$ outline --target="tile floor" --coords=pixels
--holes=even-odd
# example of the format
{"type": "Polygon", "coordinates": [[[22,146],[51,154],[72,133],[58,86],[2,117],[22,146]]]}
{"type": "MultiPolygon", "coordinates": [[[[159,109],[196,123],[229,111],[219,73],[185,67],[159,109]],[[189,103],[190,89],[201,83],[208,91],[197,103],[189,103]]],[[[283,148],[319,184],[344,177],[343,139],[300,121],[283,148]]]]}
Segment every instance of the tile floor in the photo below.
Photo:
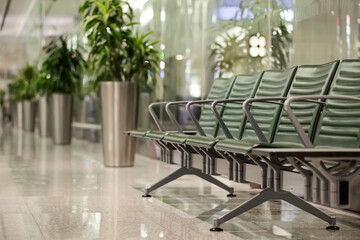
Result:
{"type": "Polygon", "coordinates": [[[222,225],[225,231],[220,233],[208,232],[214,217],[222,215],[258,192],[258,190],[252,190],[246,185],[228,182],[223,178],[221,180],[235,187],[237,197],[228,199],[224,191],[192,176],[186,176],[154,192],[152,198],[141,198],[141,189],[155,182],[177,168],[146,157],[136,156],[135,168],[105,168],[102,164],[102,153],[100,144],[74,139],[71,146],[54,146],[50,139],[41,139],[35,134],[19,132],[15,130],[5,129],[0,132],[0,239],[133,239],[208,239],[360,239],[360,215],[358,214],[325,208],[326,212],[336,215],[341,230],[336,232],[325,231],[326,223],[285,203],[279,202],[266,203],[222,225]]]}

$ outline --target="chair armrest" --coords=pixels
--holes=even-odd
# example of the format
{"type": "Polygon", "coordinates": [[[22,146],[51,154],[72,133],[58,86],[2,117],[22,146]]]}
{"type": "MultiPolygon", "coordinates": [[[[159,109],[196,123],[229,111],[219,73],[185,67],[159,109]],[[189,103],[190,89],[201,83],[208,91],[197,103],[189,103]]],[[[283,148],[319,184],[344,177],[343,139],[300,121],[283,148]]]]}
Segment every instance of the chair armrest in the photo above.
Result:
{"type": "MultiPolygon", "coordinates": [[[[284,105],[284,101],[285,101],[289,98],[283,97],[270,97],[266,98],[257,98],[249,99],[244,102],[243,107],[245,113],[249,121],[258,137],[261,142],[268,142],[268,141],[255,119],[251,113],[249,108],[253,102],[263,102],[273,104],[284,105]]],[[[303,101],[315,103],[319,104],[323,104],[325,103],[321,101],[317,101],[310,99],[304,99],[303,101]]]]}
{"type": "MultiPolygon", "coordinates": [[[[334,96],[322,95],[304,95],[306,96],[292,97],[288,98],[284,103],[284,109],[287,114],[289,117],[299,136],[301,140],[306,148],[313,148],[313,143],[312,145],[310,138],[306,135],[305,131],[298,120],[295,114],[291,108],[291,103],[295,101],[305,101],[320,102],[318,101],[311,101],[314,100],[320,100],[318,99],[325,100],[330,99],[347,100],[360,101],[360,98],[355,97],[338,95],[334,96]]],[[[321,102],[322,104],[326,104],[327,103],[321,102]]]]}
{"type": "MultiPolygon", "coordinates": [[[[165,132],[164,126],[161,123],[158,116],[156,114],[154,110],[154,107],[170,104],[169,103],[173,104],[171,105],[181,104],[185,104],[190,101],[177,101],[175,102],[159,102],[151,103],[148,108],[151,116],[153,119],[155,123],[159,129],[161,131],[165,132]]],[[[177,127],[172,118],[169,116],[174,125],[177,127]]],[[[176,122],[175,118],[174,116],[174,119],[176,122]]],[[[178,127],[177,130],[179,130],[178,127]]],[[[179,131],[182,132],[182,131],[183,130],[179,131]]],[[[177,122],[176,123],[179,125],[177,122]]]]}
{"type": "Polygon", "coordinates": [[[165,107],[166,112],[168,115],[171,121],[176,128],[179,133],[183,133],[183,130],[181,126],[177,120],[176,119],[175,115],[171,112],[170,107],[176,105],[184,105],[188,103],[190,101],[178,101],[174,102],[168,102],[165,107]]]}
{"type": "Polygon", "coordinates": [[[148,108],[149,110],[149,112],[155,123],[159,129],[161,131],[165,132],[165,130],[159,119],[159,118],[154,111],[154,107],[164,105],[165,105],[169,102],[154,102],[156,103],[151,103],[148,108]]]}
{"type": "Polygon", "coordinates": [[[264,102],[272,104],[277,104],[281,105],[284,103],[276,101],[284,101],[288,98],[284,97],[270,97],[268,98],[257,98],[247,99],[243,104],[243,109],[246,115],[256,134],[258,138],[261,142],[269,142],[267,139],[259,126],[250,111],[250,107],[251,103],[256,102],[264,102]]]}
{"type": "Polygon", "coordinates": [[[209,104],[215,101],[213,100],[195,100],[197,101],[192,101],[187,103],[186,105],[186,109],[195,126],[196,126],[197,131],[201,134],[200,135],[204,136],[206,135],[204,131],[200,125],[198,120],[197,120],[195,116],[191,111],[191,106],[195,105],[204,104],[209,104]]]}
{"type": "Polygon", "coordinates": [[[219,113],[216,108],[216,106],[221,104],[222,103],[234,103],[243,104],[243,103],[246,99],[239,98],[237,99],[230,99],[218,100],[213,102],[211,108],[214,115],[219,123],[220,127],[222,128],[224,133],[227,138],[232,139],[233,139],[233,137],[225,123],[219,113]]]}

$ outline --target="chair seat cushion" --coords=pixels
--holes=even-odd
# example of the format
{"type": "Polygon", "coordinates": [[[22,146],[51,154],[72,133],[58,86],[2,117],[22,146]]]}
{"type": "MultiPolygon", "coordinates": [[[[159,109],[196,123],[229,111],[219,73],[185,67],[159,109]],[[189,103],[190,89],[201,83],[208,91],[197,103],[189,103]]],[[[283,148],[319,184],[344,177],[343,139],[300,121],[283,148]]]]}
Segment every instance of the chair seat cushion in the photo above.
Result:
{"type": "Polygon", "coordinates": [[[265,147],[272,148],[303,148],[304,146],[299,143],[292,143],[290,142],[286,143],[282,142],[276,143],[271,143],[259,142],[259,140],[254,138],[249,138],[240,140],[234,139],[225,139],[221,140],[215,145],[215,149],[218,151],[230,152],[235,153],[246,154],[250,153],[253,148],[267,148],[265,147]]]}
{"type": "Polygon", "coordinates": [[[187,134],[181,133],[169,133],[164,136],[163,141],[166,142],[178,144],[184,144],[188,137],[192,136],[187,134]]]}
{"type": "Polygon", "coordinates": [[[162,140],[164,137],[166,133],[167,132],[157,131],[148,131],[144,137],[144,138],[148,139],[157,140],[162,140]]]}
{"type": "Polygon", "coordinates": [[[128,134],[129,136],[138,137],[144,137],[149,130],[143,129],[137,129],[133,130],[125,133],[128,134]]]}
{"type": "Polygon", "coordinates": [[[213,137],[197,135],[193,135],[188,137],[185,143],[187,145],[203,148],[210,148],[214,146],[219,140],[219,139],[213,137]]]}
{"type": "Polygon", "coordinates": [[[214,148],[218,151],[228,152],[245,154],[249,153],[255,144],[259,144],[259,140],[254,138],[250,138],[241,140],[235,139],[225,139],[218,141],[214,148]]]}
{"type": "Polygon", "coordinates": [[[277,142],[275,143],[258,143],[254,145],[253,144],[253,148],[304,148],[304,145],[300,143],[296,142],[277,142]]]}

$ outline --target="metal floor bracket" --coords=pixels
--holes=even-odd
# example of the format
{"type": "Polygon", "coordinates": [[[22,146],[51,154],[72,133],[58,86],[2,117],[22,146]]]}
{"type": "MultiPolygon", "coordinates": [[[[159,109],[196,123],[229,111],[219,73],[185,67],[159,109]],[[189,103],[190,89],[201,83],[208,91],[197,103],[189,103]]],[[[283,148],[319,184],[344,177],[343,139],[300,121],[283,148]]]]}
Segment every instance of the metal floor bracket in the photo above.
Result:
{"type": "Polygon", "coordinates": [[[223,183],[212,176],[204,173],[199,169],[182,167],[181,168],[177,170],[161,180],[150,187],[145,189],[145,194],[148,194],[156,189],[181,177],[185,175],[194,175],[199,177],[223,189],[227,191],[231,194],[233,194],[230,196],[236,196],[232,193],[234,193],[234,188],[228,186],[223,183]]]}
{"type": "Polygon", "coordinates": [[[329,223],[331,226],[336,227],[336,218],[328,215],[319,209],[302,199],[287,191],[282,190],[276,191],[272,188],[267,188],[252,198],[237,207],[220,218],[214,218],[214,228],[219,228],[220,225],[237,216],[265,202],[271,200],[283,200],[311,214],[329,223]]]}

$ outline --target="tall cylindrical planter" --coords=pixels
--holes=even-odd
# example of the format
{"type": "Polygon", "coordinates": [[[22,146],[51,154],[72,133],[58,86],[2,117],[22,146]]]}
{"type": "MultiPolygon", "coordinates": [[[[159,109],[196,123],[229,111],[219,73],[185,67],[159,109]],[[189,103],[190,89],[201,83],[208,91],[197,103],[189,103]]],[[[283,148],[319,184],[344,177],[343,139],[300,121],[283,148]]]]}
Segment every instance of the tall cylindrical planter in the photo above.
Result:
{"type": "Polygon", "coordinates": [[[36,103],[35,101],[25,100],[26,101],[22,101],[23,123],[23,130],[27,132],[33,132],[35,129],[35,125],[36,107],[36,103]]]}
{"type": "Polygon", "coordinates": [[[14,101],[10,101],[10,109],[11,119],[12,127],[17,128],[17,102],[14,101]]]}
{"type": "MultiPolygon", "coordinates": [[[[100,98],[98,97],[94,97],[96,98],[92,98],[89,103],[89,108],[90,122],[96,124],[100,124],[101,122],[101,115],[100,102],[100,98]]],[[[88,140],[92,142],[100,142],[101,132],[102,131],[94,130],[89,130],[87,137],[87,141],[88,140]]]]}
{"type": "Polygon", "coordinates": [[[52,134],[53,144],[60,144],[65,145],[71,143],[72,117],[72,96],[69,94],[64,94],[56,93],[51,95],[51,108],[52,134]]]}
{"type": "Polygon", "coordinates": [[[19,130],[23,130],[23,103],[21,101],[17,101],[16,104],[16,121],[15,125],[16,123],[16,128],[19,130]]]}
{"type": "Polygon", "coordinates": [[[134,129],[136,125],[137,102],[138,96],[138,89],[137,84],[128,82],[101,82],[100,85],[101,110],[102,124],[102,130],[104,165],[110,167],[130,167],[134,165],[135,147],[135,140],[133,137],[125,136],[122,132],[134,129]]]}
{"type": "MultiPolygon", "coordinates": [[[[74,102],[74,118],[76,122],[85,123],[87,122],[87,117],[88,103],[84,98],[82,99],[75,99],[74,102]]],[[[74,136],[79,139],[85,139],[86,137],[86,131],[88,130],[82,129],[75,129],[75,131],[74,136]]]]}
{"type": "Polygon", "coordinates": [[[38,110],[39,116],[39,135],[42,137],[47,137],[51,136],[51,114],[50,97],[44,96],[39,99],[38,104],[39,108],[38,106],[39,112],[38,110]]]}

